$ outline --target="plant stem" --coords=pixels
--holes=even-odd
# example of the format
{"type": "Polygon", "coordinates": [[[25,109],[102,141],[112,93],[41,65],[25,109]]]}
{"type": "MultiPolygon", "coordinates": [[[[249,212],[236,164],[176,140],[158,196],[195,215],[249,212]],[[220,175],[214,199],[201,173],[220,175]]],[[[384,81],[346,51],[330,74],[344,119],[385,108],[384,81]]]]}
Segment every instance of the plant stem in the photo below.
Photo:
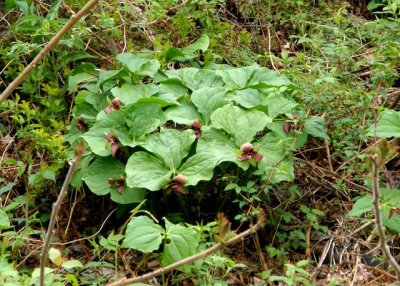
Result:
{"type": "Polygon", "coordinates": [[[50,220],[45,239],[43,244],[42,251],[40,257],[40,286],[44,286],[45,276],[45,265],[46,263],[48,250],[52,236],[53,235],[56,218],[60,208],[68,189],[69,183],[76,168],[83,154],[84,150],[84,145],[82,141],[75,147],[75,156],[69,169],[57,199],[55,203],[53,203],[51,216],[50,220]]]}
{"type": "Polygon", "coordinates": [[[128,285],[134,283],[142,282],[164,274],[168,272],[176,269],[186,264],[188,264],[200,259],[204,258],[209,255],[229,245],[234,244],[240,241],[249,235],[254,233],[263,226],[265,220],[265,216],[264,211],[260,210],[258,219],[257,223],[245,231],[224,242],[220,242],[213,246],[199,253],[181,260],[165,267],[163,267],[151,272],[137,277],[129,278],[129,279],[125,277],[118,281],[107,285],[110,286],[119,286],[128,285]]]}
{"type": "Polygon", "coordinates": [[[0,103],[6,100],[17,87],[22,83],[25,78],[36,66],[41,59],[53,48],[72,27],[75,23],[85,15],[97,4],[99,0],[91,0],[76,14],[71,16],[69,20],[61,29],[48,43],[31,62],[30,64],[26,66],[24,70],[19,74],[17,78],[12,81],[8,86],[0,95],[0,103]]]}
{"type": "Polygon", "coordinates": [[[398,280],[400,281],[400,266],[390,252],[390,248],[387,244],[385,230],[383,223],[381,209],[380,199],[380,195],[378,181],[379,176],[378,172],[378,168],[379,164],[377,155],[372,155],[371,158],[372,163],[371,174],[372,178],[373,204],[375,217],[376,227],[379,236],[379,240],[380,246],[388,263],[392,266],[396,274],[398,280]]]}

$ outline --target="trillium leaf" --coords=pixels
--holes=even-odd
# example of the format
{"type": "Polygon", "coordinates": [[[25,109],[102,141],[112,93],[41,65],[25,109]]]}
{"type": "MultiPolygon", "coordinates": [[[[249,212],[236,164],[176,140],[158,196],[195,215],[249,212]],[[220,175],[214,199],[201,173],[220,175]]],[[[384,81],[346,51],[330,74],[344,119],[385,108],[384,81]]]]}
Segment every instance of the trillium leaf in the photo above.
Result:
{"type": "Polygon", "coordinates": [[[272,132],[265,135],[258,143],[260,147],[258,152],[263,155],[263,159],[257,164],[257,169],[253,174],[260,175],[264,175],[268,183],[277,183],[281,181],[294,181],[294,174],[293,159],[288,147],[286,140],[278,137],[272,132]]]}
{"type": "Polygon", "coordinates": [[[213,162],[216,165],[223,162],[233,162],[242,168],[242,169],[247,170],[250,164],[246,161],[238,161],[238,152],[241,148],[235,142],[222,132],[213,128],[209,128],[204,131],[202,136],[198,143],[196,152],[197,151],[198,154],[202,154],[211,158],[214,158],[213,162]]]}
{"type": "Polygon", "coordinates": [[[166,236],[167,242],[165,243],[164,250],[162,256],[162,261],[163,265],[168,265],[181,260],[187,257],[194,255],[196,252],[199,242],[198,236],[195,230],[178,224],[173,224],[164,217],[166,228],[166,236]]]}
{"type": "Polygon", "coordinates": [[[121,177],[125,177],[125,167],[123,163],[116,159],[112,157],[100,157],[95,159],[93,163],[89,167],[83,179],[88,186],[91,191],[97,195],[105,195],[111,192],[111,199],[116,202],[122,204],[127,204],[137,202],[141,202],[144,197],[144,190],[135,188],[131,188],[125,185],[120,193],[119,191],[118,193],[117,186],[109,184],[109,179],[117,179],[121,177]]]}
{"type": "Polygon", "coordinates": [[[129,128],[129,131],[133,141],[140,142],[145,140],[145,135],[153,131],[158,127],[162,125],[166,120],[166,118],[162,110],[161,111],[162,104],[157,102],[152,102],[140,101],[133,104],[126,106],[124,110],[124,117],[129,128]]]}
{"type": "Polygon", "coordinates": [[[233,90],[238,89],[243,89],[247,87],[252,76],[256,69],[260,67],[257,66],[251,66],[247,67],[235,68],[221,70],[216,73],[220,75],[224,82],[226,87],[229,89],[233,90]]]}
{"type": "Polygon", "coordinates": [[[279,115],[291,112],[293,108],[297,106],[298,105],[295,101],[289,100],[284,97],[280,95],[276,95],[274,96],[270,96],[263,99],[263,105],[264,105],[268,107],[268,116],[273,119],[277,117],[279,115]]]}
{"type": "Polygon", "coordinates": [[[149,218],[145,216],[139,216],[131,219],[131,220],[128,224],[125,234],[125,238],[122,243],[121,248],[130,248],[141,251],[145,253],[149,253],[158,249],[162,241],[164,230],[162,227],[156,224],[149,218]]]}
{"type": "Polygon", "coordinates": [[[213,112],[220,107],[226,105],[229,101],[224,88],[220,87],[208,87],[206,88],[202,88],[197,90],[192,93],[191,98],[193,103],[197,108],[197,109],[202,115],[204,121],[206,125],[210,123],[210,118],[213,112]]]}
{"type": "Polygon", "coordinates": [[[245,143],[253,141],[254,138],[257,132],[262,130],[265,128],[266,124],[272,121],[266,114],[260,111],[256,110],[245,110],[239,107],[228,104],[218,109],[212,114],[211,119],[214,127],[221,129],[225,131],[235,138],[236,144],[240,146],[245,143]]]}
{"type": "Polygon", "coordinates": [[[123,53],[116,56],[119,61],[127,66],[128,70],[137,75],[144,76],[152,76],[157,72],[160,67],[160,64],[158,60],[150,58],[149,56],[145,55],[137,55],[130,53],[123,53]]]}
{"type": "Polygon", "coordinates": [[[193,104],[185,98],[183,98],[179,101],[178,105],[173,106],[167,109],[165,113],[168,120],[172,120],[177,123],[191,125],[195,119],[201,119],[202,117],[193,104]]]}
{"type": "Polygon", "coordinates": [[[314,116],[307,118],[304,124],[304,129],[303,127],[304,132],[305,132],[315,137],[318,137],[324,139],[329,140],[329,136],[327,134],[325,130],[325,123],[323,119],[323,118],[317,116],[314,116]]]}
{"type": "Polygon", "coordinates": [[[242,106],[246,108],[252,108],[261,105],[263,105],[263,100],[258,90],[251,88],[245,88],[247,89],[240,90],[236,92],[236,94],[235,101],[242,106]]]}
{"type": "Polygon", "coordinates": [[[171,177],[172,172],[167,165],[160,159],[146,152],[135,152],[129,159],[126,165],[126,172],[127,176],[126,181],[129,187],[145,188],[149,190],[154,191],[162,189],[169,181],[171,177]]]}
{"type": "Polygon", "coordinates": [[[210,180],[212,177],[214,169],[217,164],[216,157],[210,156],[210,154],[204,153],[197,153],[189,158],[184,164],[180,167],[178,172],[184,176],[187,181],[186,181],[185,185],[196,185],[199,181],[204,180],[210,180]]]}
{"type": "Polygon", "coordinates": [[[182,68],[182,69],[167,71],[166,73],[168,77],[173,78],[179,78],[190,90],[195,91],[201,88],[210,87],[223,87],[224,83],[219,75],[217,75],[216,71],[207,69],[187,68],[182,68]]]}
{"type": "Polygon", "coordinates": [[[143,147],[150,152],[156,155],[161,158],[174,174],[180,165],[183,158],[187,156],[192,144],[195,139],[195,133],[191,130],[180,131],[173,129],[161,129],[160,133],[149,135],[147,143],[143,147]]]}
{"type": "Polygon", "coordinates": [[[129,145],[132,141],[129,137],[128,129],[125,124],[125,121],[120,111],[112,111],[112,112],[98,119],[91,129],[82,135],[82,136],[88,144],[92,152],[100,156],[107,156],[111,155],[111,145],[104,137],[105,133],[115,136],[123,145],[129,145]]]}
{"type": "Polygon", "coordinates": [[[115,97],[119,98],[124,105],[132,104],[133,103],[137,102],[140,98],[149,97],[156,94],[158,92],[158,88],[154,85],[153,84],[139,85],[124,84],[120,87],[114,87],[111,91],[114,97],[115,97]]]}
{"type": "Polygon", "coordinates": [[[371,136],[375,136],[382,138],[388,138],[395,137],[400,138],[400,112],[389,109],[386,109],[379,113],[378,120],[376,126],[372,126],[369,131],[368,135],[371,136]]]}

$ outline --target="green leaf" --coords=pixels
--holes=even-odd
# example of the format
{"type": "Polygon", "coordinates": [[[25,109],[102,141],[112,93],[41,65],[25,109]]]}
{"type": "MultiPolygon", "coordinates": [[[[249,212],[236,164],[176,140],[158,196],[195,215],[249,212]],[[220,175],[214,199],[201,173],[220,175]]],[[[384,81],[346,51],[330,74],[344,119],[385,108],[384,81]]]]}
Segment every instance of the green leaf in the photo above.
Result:
{"type": "Polygon", "coordinates": [[[304,126],[303,131],[315,137],[317,137],[328,140],[330,139],[325,130],[325,123],[323,118],[317,116],[313,116],[308,118],[307,118],[304,124],[304,126]]]}
{"type": "Polygon", "coordinates": [[[167,51],[166,56],[166,61],[168,62],[175,61],[179,61],[184,62],[196,58],[195,51],[200,50],[204,52],[208,49],[209,43],[209,39],[207,35],[203,34],[197,41],[184,48],[180,49],[176,48],[171,48],[167,51]]]}
{"type": "Polygon", "coordinates": [[[180,167],[178,172],[184,176],[187,180],[185,185],[196,185],[199,181],[204,180],[210,180],[212,177],[214,169],[216,165],[216,158],[204,153],[197,153],[191,157],[180,167]]]}
{"type": "Polygon", "coordinates": [[[286,139],[280,138],[272,132],[265,135],[258,143],[260,147],[258,152],[263,155],[263,159],[257,165],[258,169],[253,174],[259,175],[263,175],[267,179],[268,183],[277,183],[281,181],[294,181],[294,174],[293,159],[287,144],[286,139]]]}
{"type": "Polygon", "coordinates": [[[10,221],[6,212],[2,209],[0,209],[0,229],[7,229],[11,227],[10,222],[10,221]]]}
{"type": "Polygon", "coordinates": [[[158,127],[162,125],[166,121],[166,117],[161,109],[162,106],[161,103],[155,102],[140,101],[133,104],[128,105],[124,110],[124,117],[129,128],[130,135],[132,136],[132,140],[139,142],[144,141],[145,135],[153,131],[158,127]]]}
{"type": "Polygon", "coordinates": [[[80,73],[70,76],[68,80],[68,89],[69,93],[71,93],[77,91],[79,83],[80,84],[85,83],[89,83],[94,82],[97,80],[97,76],[90,73],[85,72],[81,72],[83,73],[80,73]]]}
{"type": "Polygon", "coordinates": [[[273,119],[277,117],[279,115],[291,112],[293,108],[297,106],[298,104],[292,100],[289,100],[282,96],[277,95],[275,96],[270,96],[266,98],[263,100],[263,104],[268,107],[268,116],[273,119]]]}
{"type": "Polygon", "coordinates": [[[226,105],[229,101],[225,92],[225,89],[221,87],[208,87],[202,88],[197,90],[192,93],[191,97],[193,104],[197,107],[198,111],[202,114],[204,122],[206,125],[210,123],[210,118],[213,112],[220,107],[226,105]]]}
{"type": "Polygon", "coordinates": [[[146,216],[139,216],[131,219],[127,227],[125,234],[125,238],[122,243],[121,248],[130,248],[141,251],[145,253],[149,253],[158,249],[162,241],[163,235],[165,231],[162,227],[154,223],[151,219],[146,216]]]}
{"type": "Polygon", "coordinates": [[[126,165],[126,169],[127,179],[126,181],[128,186],[133,187],[145,188],[154,191],[162,189],[169,181],[173,172],[167,167],[163,161],[152,155],[146,152],[135,152],[129,159],[126,165]]]}
{"type": "Polygon", "coordinates": [[[370,195],[366,195],[362,197],[357,199],[348,215],[352,217],[358,217],[367,212],[372,210],[373,209],[372,200],[372,196],[370,195]]]}
{"type": "Polygon", "coordinates": [[[164,257],[162,261],[163,265],[168,265],[178,261],[195,254],[199,243],[199,240],[196,231],[187,227],[177,224],[173,224],[164,217],[166,228],[166,241],[162,257],[164,257]]]}
{"type": "Polygon", "coordinates": [[[118,97],[123,104],[126,105],[131,104],[136,102],[140,99],[146,97],[150,97],[158,92],[158,88],[154,85],[153,84],[139,85],[124,84],[120,87],[114,87],[111,91],[114,97],[118,97]]]}
{"type": "Polygon", "coordinates": [[[133,73],[137,75],[144,76],[153,76],[158,70],[160,68],[160,64],[158,60],[154,59],[145,58],[145,57],[141,55],[137,55],[129,53],[124,53],[126,54],[121,54],[117,55],[117,59],[121,62],[127,65],[127,68],[133,73]]]}
{"type": "Polygon", "coordinates": [[[20,0],[14,0],[16,6],[22,11],[24,15],[35,15],[36,9],[35,3],[34,1],[20,0]]]}
{"type": "Polygon", "coordinates": [[[173,78],[171,79],[164,80],[157,86],[159,90],[159,91],[157,95],[156,96],[168,102],[176,104],[178,99],[183,96],[187,94],[187,89],[179,79],[173,78]]]}
{"type": "Polygon", "coordinates": [[[194,142],[195,138],[194,132],[191,130],[180,131],[173,129],[161,129],[160,133],[149,135],[147,143],[143,147],[150,152],[151,152],[161,158],[170,169],[174,174],[180,165],[183,158],[187,156],[193,142],[194,142]]]}
{"type": "Polygon", "coordinates": [[[370,136],[375,136],[383,138],[397,137],[398,139],[400,136],[400,112],[389,109],[385,109],[379,114],[376,129],[373,125],[371,127],[368,134],[370,136]]]}
{"type": "Polygon", "coordinates": [[[266,114],[260,111],[256,110],[245,110],[239,107],[229,104],[218,109],[212,114],[211,119],[214,127],[221,129],[225,131],[234,137],[238,147],[247,142],[251,142],[254,138],[257,132],[263,130],[268,122],[272,121],[266,114]]]}
{"type": "Polygon", "coordinates": [[[205,157],[213,158],[213,165],[217,165],[223,162],[233,162],[242,168],[242,169],[247,170],[250,164],[246,161],[238,161],[238,151],[240,150],[240,146],[233,141],[220,131],[214,128],[209,128],[204,130],[203,134],[197,145],[197,154],[201,154],[205,157]]]}
{"type": "Polygon", "coordinates": [[[199,39],[193,43],[186,47],[182,49],[183,53],[188,55],[190,54],[194,54],[195,51],[200,50],[203,52],[204,52],[208,49],[210,42],[209,43],[209,38],[206,34],[202,34],[199,39]]]}
{"type": "Polygon", "coordinates": [[[116,136],[121,144],[127,146],[133,146],[138,145],[130,139],[129,135],[128,128],[126,127],[124,118],[121,111],[113,111],[110,113],[105,115],[103,114],[89,130],[89,131],[83,134],[82,136],[88,144],[92,152],[100,156],[107,156],[111,155],[111,145],[104,137],[105,133],[116,136]]]}
{"type": "Polygon", "coordinates": [[[202,117],[193,104],[185,98],[182,98],[178,103],[178,105],[173,106],[167,109],[165,113],[166,116],[168,120],[172,120],[177,123],[191,125],[195,119],[196,119],[200,120],[202,117]]]}
{"type": "Polygon", "coordinates": [[[116,185],[110,185],[108,179],[119,179],[121,176],[125,178],[125,167],[123,163],[112,157],[97,157],[94,161],[89,167],[85,176],[83,179],[88,186],[91,191],[97,195],[105,195],[111,192],[111,199],[116,202],[122,204],[127,204],[137,202],[141,202],[144,198],[144,189],[132,188],[125,185],[120,193],[118,190],[116,185]]]}
{"type": "Polygon", "coordinates": [[[68,260],[64,262],[61,265],[61,267],[68,270],[68,269],[79,268],[83,268],[83,264],[78,260],[68,260]]]}
{"type": "Polygon", "coordinates": [[[13,182],[11,182],[9,183],[4,186],[0,188],[0,195],[5,193],[11,190],[12,190],[12,188],[17,184],[13,182]]]}
{"type": "Polygon", "coordinates": [[[58,15],[59,8],[63,0],[56,0],[51,6],[47,15],[46,14],[46,19],[51,20],[49,21],[56,19],[58,15]]]}
{"type": "Polygon", "coordinates": [[[216,71],[212,70],[205,69],[189,68],[181,68],[183,69],[171,70],[166,71],[167,76],[171,78],[179,78],[189,89],[193,91],[197,90],[201,88],[210,87],[222,87],[224,84],[221,77],[216,74],[216,71]]]}

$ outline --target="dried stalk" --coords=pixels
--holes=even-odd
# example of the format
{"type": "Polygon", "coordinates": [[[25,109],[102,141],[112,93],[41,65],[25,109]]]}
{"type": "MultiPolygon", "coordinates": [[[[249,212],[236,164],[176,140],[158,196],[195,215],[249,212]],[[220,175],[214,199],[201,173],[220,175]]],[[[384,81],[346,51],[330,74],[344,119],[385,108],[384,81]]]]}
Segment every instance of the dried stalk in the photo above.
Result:
{"type": "Polygon", "coordinates": [[[154,271],[137,277],[129,278],[129,279],[125,277],[116,282],[106,285],[109,286],[119,286],[128,285],[133,283],[144,282],[168,272],[176,269],[182,266],[193,262],[197,260],[202,259],[211,254],[229,245],[234,244],[238,242],[247,236],[254,233],[260,229],[263,225],[265,220],[265,216],[264,212],[260,211],[257,223],[245,231],[224,242],[220,242],[213,246],[199,253],[181,260],[165,267],[160,268],[154,271]]]}
{"type": "Polygon", "coordinates": [[[43,244],[42,251],[40,257],[40,286],[44,286],[45,274],[45,266],[47,258],[47,255],[50,243],[54,230],[55,223],[57,215],[67,192],[70,181],[74,172],[75,171],[84,151],[84,145],[82,141],[75,147],[75,158],[73,159],[66,177],[64,181],[63,185],[57,199],[55,203],[53,203],[52,211],[50,220],[45,239],[43,244]]]}
{"type": "Polygon", "coordinates": [[[61,29],[48,43],[31,62],[30,64],[26,66],[24,70],[19,74],[17,78],[12,81],[4,91],[0,94],[0,103],[6,100],[17,87],[22,83],[25,78],[36,66],[41,59],[53,48],[72,27],[75,23],[85,15],[97,4],[99,0],[91,0],[76,14],[71,16],[69,20],[61,29]]]}
{"type": "Polygon", "coordinates": [[[373,202],[374,212],[375,216],[376,228],[379,236],[379,240],[380,246],[388,263],[392,266],[396,274],[398,280],[400,281],[400,266],[392,255],[389,246],[388,247],[385,231],[383,224],[381,209],[380,199],[380,195],[378,181],[379,174],[378,173],[379,160],[377,155],[371,155],[372,166],[371,171],[372,180],[373,202]]]}

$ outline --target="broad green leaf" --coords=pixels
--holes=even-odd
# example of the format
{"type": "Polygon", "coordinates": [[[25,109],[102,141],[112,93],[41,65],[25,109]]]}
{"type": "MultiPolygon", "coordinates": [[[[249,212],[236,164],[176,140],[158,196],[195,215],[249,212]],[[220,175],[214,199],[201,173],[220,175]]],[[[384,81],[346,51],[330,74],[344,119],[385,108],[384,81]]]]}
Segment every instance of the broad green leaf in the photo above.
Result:
{"type": "Polygon", "coordinates": [[[155,59],[151,59],[145,56],[141,55],[137,55],[129,53],[124,53],[126,54],[121,54],[117,55],[117,58],[120,62],[124,63],[131,72],[137,75],[144,76],[152,76],[157,72],[160,67],[160,65],[159,61],[155,59]]]}
{"type": "Polygon", "coordinates": [[[110,186],[109,179],[119,179],[121,176],[125,178],[125,167],[123,163],[112,157],[100,157],[95,159],[93,163],[89,167],[85,176],[83,179],[88,186],[91,191],[97,195],[105,195],[111,192],[111,199],[116,202],[122,204],[128,204],[137,202],[141,202],[144,198],[144,190],[142,189],[128,187],[127,185],[124,185],[121,192],[118,191],[116,184],[110,186]]]}
{"type": "Polygon", "coordinates": [[[169,181],[171,177],[172,172],[165,164],[162,160],[146,152],[135,152],[129,159],[126,165],[126,169],[127,179],[126,181],[128,186],[133,187],[145,188],[154,191],[162,189],[169,181]]]}
{"type": "Polygon", "coordinates": [[[48,253],[49,257],[50,260],[58,267],[62,264],[64,260],[60,251],[60,250],[57,249],[52,247],[53,248],[50,248],[48,253]]]}
{"type": "Polygon", "coordinates": [[[240,90],[235,93],[236,94],[235,101],[242,106],[246,108],[252,108],[261,105],[263,105],[263,99],[258,90],[251,88],[245,88],[247,89],[240,90]]]}
{"type": "Polygon", "coordinates": [[[200,50],[204,52],[208,49],[209,43],[209,39],[207,35],[203,34],[198,40],[186,47],[181,49],[175,48],[171,48],[167,51],[166,55],[166,59],[168,62],[173,61],[180,61],[184,62],[196,58],[195,51],[200,50]]]}
{"type": "Polygon", "coordinates": [[[315,137],[317,137],[328,140],[330,139],[325,130],[325,123],[323,119],[323,118],[317,116],[314,116],[307,118],[304,124],[304,126],[303,131],[315,137]]]}
{"type": "Polygon", "coordinates": [[[163,265],[168,265],[178,261],[195,254],[198,246],[199,242],[198,236],[195,230],[189,228],[178,224],[173,224],[164,217],[166,228],[166,241],[162,257],[164,257],[162,261],[163,265]]]}
{"type": "Polygon", "coordinates": [[[245,143],[253,141],[254,138],[257,132],[263,130],[268,122],[271,122],[271,119],[264,113],[260,111],[256,110],[245,110],[239,107],[228,104],[218,109],[212,114],[211,119],[214,127],[221,129],[225,131],[235,138],[236,144],[240,146],[245,143]]]}
{"type": "Polygon", "coordinates": [[[366,195],[362,197],[357,199],[348,215],[352,217],[358,217],[367,212],[373,210],[372,197],[371,195],[366,195]]]}
{"type": "Polygon", "coordinates": [[[94,82],[97,80],[97,76],[90,73],[85,72],[81,72],[83,73],[80,73],[70,76],[68,80],[68,89],[69,93],[75,92],[78,88],[78,85],[83,83],[87,83],[94,82]]]}
{"type": "Polygon", "coordinates": [[[186,47],[182,49],[183,53],[186,54],[193,54],[195,51],[200,50],[203,52],[205,52],[208,48],[210,43],[209,42],[209,38],[206,34],[202,34],[199,39],[193,43],[186,47]]]}
{"type": "Polygon", "coordinates": [[[162,227],[154,223],[151,219],[146,216],[140,216],[136,217],[133,217],[128,224],[125,234],[125,238],[122,243],[121,248],[130,248],[141,251],[145,253],[149,253],[154,251],[158,249],[162,241],[163,235],[165,231],[162,227]]]}
{"type": "Polygon", "coordinates": [[[3,229],[7,229],[11,227],[10,222],[10,221],[6,212],[2,209],[0,209],[0,230],[3,229]]]}
{"type": "Polygon", "coordinates": [[[293,108],[297,106],[298,104],[292,100],[289,100],[284,97],[279,95],[278,95],[267,97],[263,100],[263,104],[268,107],[268,116],[273,119],[279,115],[291,112],[293,108]]]}
{"type": "MultiPolygon", "coordinates": [[[[400,208],[400,189],[380,189],[381,201],[381,207],[383,222],[384,226],[400,234],[400,215],[394,213],[391,218],[389,218],[390,212],[392,208],[400,208]]],[[[373,210],[372,195],[367,194],[357,200],[354,204],[352,210],[348,214],[350,216],[357,217],[365,213],[373,210]]]]}
{"type": "MultiPolygon", "coordinates": [[[[31,275],[32,279],[36,279],[39,278],[40,274],[40,268],[35,268],[32,273],[31,275]]],[[[45,272],[44,270],[45,276],[46,276],[51,273],[55,271],[56,270],[48,267],[45,267],[45,272]]]]}
{"type": "Polygon", "coordinates": [[[183,96],[187,94],[187,89],[180,80],[175,78],[171,78],[163,81],[157,86],[159,90],[158,94],[156,96],[168,102],[176,104],[178,99],[183,96]]]}
{"type": "Polygon", "coordinates": [[[160,126],[166,121],[166,117],[161,109],[162,105],[160,103],[154,102],[139,101],[125,107],[124,112],[124,117],[129,128],[130,135],[132,136],[133,141],[144,141],[145,135],[153,131],[160,126]]]}
{"type": "Polygon", "coordinates": [[[193,104],[185,98],[182,98],[178,103],[178,105],[173,106],[167,109],[165,113],[168,120],[172,120],[177,123],[191,125],[195,119],[202,121],[202,117],[193,104]]]}
{"type": "Polygon", "coordinates": [[[204,157],[213,158],[213,164],[217,165],[223,162],[233,162],[242,168],[242,169],[247,170],[250,164],[246,161],[238,161],[238,151],[240,151],[240,146],[236,145],[235,142],[222,132],[216,129],[212,128],[208,128],[203,132],[202,136],[197,145],[197,154],[202,154],[204,157]]]}
{"type": "MultiPolygon", "coordinates": [[[[4,257],[0,259],[0,276],[3,277],[18,277],[18,271],[16,270],[15,269],[12,264],[8,263],[7,259],[8,258],[4,257]]],[[[19,285],[17,284],[17,286],[21,286],[19,285]]]]}
{"type": "Polygon", "coordinates": [[[166,74],[171,78],[179,78],[189,89],[193,91],[206,87],[222,87],[224,84],[221,77],[216,74],[216,71],[212,70],[205,69],[189,68],[183,68],[175,70],[167,71],[166,70],[166,74]]]}
{"type": "Polygon", "coordinates": [[[386,138],[395,137],[399,138],[400,136],[400,112],[389,109],[386,109],[379,113],[377,124],[376,127],[372,126],[371,127],[368,134],[370,136],[374,136],[381,137],[386,138]]]}
{"type": "Polygon", "coordinates": [[[126,105],[131,104],[136,102],[141,98],[145,97],[149,97],[156,94],[158,92],[158,88],[154,85],[153,84],[139,85],[124,84],[120,87],[114,87],[111,91],[114,97],[118,97],[123,104],[126,105]]]}
{"type": "Polygon", "coordinates": [[[257,66],[251,66],[247,67],[235,68],[221,70],[217,71],[217,74],[221,76],[227,88],[234,90],[235,89],[242,89],[248,87],[248,85],[253,74],[257,68],[260,68],[257,66]]]}
{"type": "Polygon", "coordinates": [[[191,98],[193,103],[197,108],[202,115],[205,123],[207,126],[210,122],[210,118],[213,112],[220,107],[226,105],[229,101],[224,88],[220,87],[208,87],[202,88],[197,90],[192,93],[191,98]]]}
{"type": "Polygon", "coordinates": [[[98,81],[97,83],[99,87],[105,89],[103,90],[107,90],[107,88],[103,88],[104,84],[111,81],[118,79],[120,79],[127,75],[127,74],[126,70],[122,68],[123,69],[115,70],[102,70],[99,72],[99,76],[98,81]]]}
{"type": "Polygon", "coordinates": [[[36,6],[34,1],[20,0],[15,0],[15,5],[22,11],[24,15],[35,15],[36,11],[36,6]]]}
{"type": "Polygon", "coordinates": [[[197,153],[189,158],[184,164],[180,167],[178,172],[184,176],[187,180],[185,185],[196,185],[199,181],[204,180],[210,180],[212,177],[214,169],[217,163],[216,160],[217,158],[206,153],[197,153]]]}
{"type": "Polygon", "coordinates": [[[78,260],[68,260],[64,262],[61,265],[61,267],[68,270],[69,269],[78,268],[82,268],[83,266],[83,264],[78,260]]]}
{"type": "Polygon", "coordinates": [[[183,158],[187,156],[193,142],[194,142],[195,138],[194,132],[191,130],[180,131],[173,129],[161,129],[160,133],[150,135],[146,143],[143,147],[150,152],[151,152],[161,158],[174,174],[180,165],[183,158]]]}
{"type": "Polygon", "coordinates": [[[99,119],[99,118],[93,126],[90,130],[82,135],[82,136],[88,144],[92,152],[100,156],[107,156],[111,155],[111,144],[104,137],[105,134],[116,136],[121,144],[127,146],[135,146],[135,142],[133,142],[129,136],[129,132],[127,127],[126,127],[124,118],[121,111],[114,111],[99,119]]]}
{"type": "Polygon", "coordinates": [[[260,147],[258,152],[263,155],[263,159],[258,163],[257,167],[258,167],[254,174],[259,175],[264,175],[265,179],[270,183],[277,183],[281,181],[294,181],[294,171],[292,154],[289,152],[288,145],[285,139],[280,138],[276,136],[273,132],[272,132],[265,135],[258,143],[260,147]]]}
{"type": "Polygon", "coordinates": [[[285,76],[277,74],[277,73],[267,68],[254,65],[253,67],[255,67],[248,84],[250,86],[257,86],[258,88],[263,87],[271,87],[288,86],[292,84],[285,76]]]}

